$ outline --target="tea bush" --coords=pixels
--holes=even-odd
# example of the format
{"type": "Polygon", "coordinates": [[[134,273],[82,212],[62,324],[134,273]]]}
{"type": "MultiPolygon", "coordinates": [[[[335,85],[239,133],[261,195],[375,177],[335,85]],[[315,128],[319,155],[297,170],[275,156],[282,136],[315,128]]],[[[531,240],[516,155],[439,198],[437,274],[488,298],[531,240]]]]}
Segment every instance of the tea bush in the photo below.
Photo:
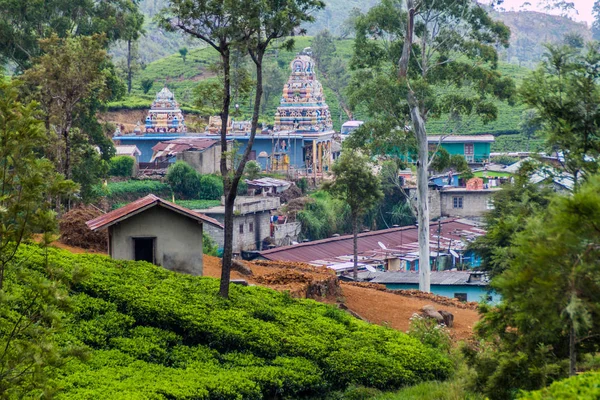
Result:
{"type": "MultiPolygon", "coordinates": [[[[48,261],[71,288],[71,311],[68,315],[60,341],[87,345],[90,350],[90,361],[74,360],[55,372],[54,380],[62,389],[57,398],[71,399],[92,398],[137,399],[227,399],[298,398],[320,396],[334,390],[344,390],[349,384],[388,390],[428,380],[444,380],[453,370],[449,359],[441,353],[398,331],[366,323],[316,301],[293,299],[289,295],[264,288],[232,285],[229,301],[218,297],[219,282],[215,279],[178,274],[144,262],[116,261],[100,255],[76,255],[57,249],[49,249],[48,261]],[[85,271],[85,279],[74,279],[80,269],[85,271]]],[[[18,263],[32,271],[43,272],[44,254],[38,246],[23,246],[18,255],[18,263]]]]}
{"type": "Polygon", "coordinates": [[[524,400],[591,400],[600,398],[600,372],[590,372],[579,375],[563,380],[555,382],[548,387],[541,390],[523,393],[517,398],[524,400]]]}

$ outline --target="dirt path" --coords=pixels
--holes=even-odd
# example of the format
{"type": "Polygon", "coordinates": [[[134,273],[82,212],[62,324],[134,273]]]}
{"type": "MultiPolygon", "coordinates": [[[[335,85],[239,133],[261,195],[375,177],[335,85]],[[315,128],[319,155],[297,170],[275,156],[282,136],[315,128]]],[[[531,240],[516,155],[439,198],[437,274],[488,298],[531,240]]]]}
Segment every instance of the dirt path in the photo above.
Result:
{"type": "Polygon", "coordinates": [[[345,299],[345,303],[348,308],[370,322],[382,325],[386,325],[401,331],[407,331],[409,326],[409,319],[425,305],[432,305],[438,309],[447,310],[454,314],[454,327],[450,330],[456,340],[461,340],[472,336],[472,328],[479,318],[476,311],[468,309],[461,309],[450,306],[440,305],[428,300],[398,295],[368,288],[354,286],[342,283],[342,292],[345,299]]]}

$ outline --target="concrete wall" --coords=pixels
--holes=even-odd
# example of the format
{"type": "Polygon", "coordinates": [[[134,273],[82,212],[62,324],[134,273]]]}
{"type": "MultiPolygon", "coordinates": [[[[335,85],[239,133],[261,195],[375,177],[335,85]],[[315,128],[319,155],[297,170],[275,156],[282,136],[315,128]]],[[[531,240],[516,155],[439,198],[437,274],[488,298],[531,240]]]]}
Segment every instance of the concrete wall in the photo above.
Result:
{"type": "MultiPolygon", "coordinates": [[[[254,213],[234,216],[233,231],[233,253],[239,253],[243,250],[259,250],[258,246],[264,238],[270,236],[270,212],[268,211],[254,213]],[[240,233],[240,225],[243,225],[243,233],[240,233]],[[252,222],[253,228],[252,233],[249,229],[252,222]]],[[[207,224],[205,227],[207,233],[216,243],[221,250],[224,246],[224,231],[207,224]]],[[[224,224],[224,214],[206,214],[224,224]]]]}
{"type": "Polygon", "coordinates": [[[155,263],[173,271],[188,273],[194,275],[202,275],[203,260],[202,245],[202,234],[203,224],[182,215],[159,206],[156,206],[143,212],[133,216],[109,228],[110,238],[110,256],[116,259],[134,260],[134,243],[133,238],[155,237],[155,263]]]}
{"type": "Polygon", "coordinates": [[[211,174],[220,172],[221,145],[216,144],[203,151],[187,151],[177,154],[177,161],[184,161],[193,167],[199,174],[211,174]]]}
{"type": "Polygon", "coordinates": [[[298,241],[298,236],[301,230],[301,222],[288,222],[284,224],[274,224],[274,239],[278,246],[282,246],[291,245],[291,241],[298,241]]]}
{"type": "Polygon", "coordinates": [[[447,191],[443,190],[439,191],[441,215],[449,217],[481,217],[488,210],[487,205],[495,191],[491,190],[484,190],[472,191],[451,189],[447,191]],[[453,199],[456,197],[462,197],[463,201],[463,208],[454,208],[453,203],[453,199]]]}

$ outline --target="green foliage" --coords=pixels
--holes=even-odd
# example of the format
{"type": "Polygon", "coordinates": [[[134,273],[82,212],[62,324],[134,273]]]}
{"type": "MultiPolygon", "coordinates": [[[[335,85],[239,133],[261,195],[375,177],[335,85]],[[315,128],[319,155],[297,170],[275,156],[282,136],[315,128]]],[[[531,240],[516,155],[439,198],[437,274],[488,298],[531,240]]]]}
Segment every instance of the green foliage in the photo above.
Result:
{"type": "Polygon", "coordinates": [[[591,400],[600,398],[600,372],[591,372],[556,382],[544,389],[531,392],[521,393],[517,398],[521,400],[591,400]]]}
{"type": "MultiPolygon", "coordinates": [[[[67,399],[104,397],[117,398],[158,398],[163,395],[173,399],[203,398],[208,399],[239,398],[250,399],[322,396],[334,388],[344,389],[349,384],[377,387],[386,390],[431,379],[446,379],[452,370],[451,362],[438,352],[397,331],[365,323],[329,306],[310,300],[295,300],[284,294],[266,288],[232,286],[230,300],[217,297],[219,280],[178,274],[143,262],[116,261],[103,256],[73,254],[55,249],[48,249],[48,260],[54,271],[60,271],[65,283],[56,282],[61,291],[66,283],[71,285],[72,306],[58,347],[86,344],[91,349],[89,362],[72,361],[53,371],[53,384],[62,387],[60,398],[67,399]],[[88,271],[86,278],[73,283],[76,273],[75,265],[88,271]]],[[[45,252],[36,246],[24,247],[18,254],[18,261],[29,274],[44,275],[45,252]]]]}
{"type": "Polygon", "coordinates": [[[147,93],[151,90],[154,83],[153,79],[145,78],[141,80],[140,84],[144,94],[149,94],[147,93]]]}
{"type": "Polygon", "coordinates": [[[415,314],[411,317],[409,329],[407,332],[408,335],[417,339],[422,343],[446,353],[450,351],[452,344],[449,330],[446,327],[439,325],[435,319],[422,317],[418,314],[415,314]]]}
{"type": "Polygon", "coordinates": [[[506,155],[499,155],[501,156],[496,156],[491,158],[490,162],[500,164],[506,166],[511,165],[519,161],[519,158],[506,155]]]}
{"type": "Polygon", "coordinates": [[[258,178],[262,170],[260,165],[257,161],[251,160],[247,162],[244,171],[245,176],[246,175],[247,179],[252,180],[258,178]]]}
{"type": "Polygon", "coordinates": [[[486,213],[485,220],[487,234],[478,238],[468,246],[482,258],[481,267],[493,276],[498,275],[507,268],[510,258],[510,249],[516,234],[524,229],[527,219],[547,208],[553,191],[541,185],[535,185],[529,182],[530,173],[537,168],[537,164],[525,163],[515,178],[515,182],[503,186],[503,190],[495,194],[492,199],[494,208],[486,213]]]}
{"type": "Polygon", "coordinates": [[[307,192],[308,188],[308,181],[307,179],[303,177],[304,178],[300,178],[296,183],[297,186],[302,192],[304,194],[307,192]]]}
{"type": "Polygon", "coordinates": [[[544,63],[524,81],[520,91],[524,102],[538,113],[535,120],[540,121],[548,149],[563,153],[564,161],[561,166],[567,172],[574,175],[576,182],[580,174],[589,174],[599,172],[598,159],[600,155],[600,145],[597,140],[599,133],[598,121],[600,113],[596,106],[600,101],[600,89],[599,85],[600,71],[596,66],[600,61],[600,51],[592,44],[584,51],[566,46],[559,47],[549,45],[544,63]]]}
{"type": "Polygon", "coordinates": [[[301,237],[313,240],[327,238],[336,233],[340,234],[344,233],[348,233],[352,231],[349,207],[343,201],[334,199],[330,194],[324,191],[318,191],[310,195],[311,201],[307,203],[304,209],[298,212],[297,217],[298,221],[302,223],[301,237]]]}
{"type": "Polygon", "coordinates": [[[178,161],[170,166],[166,176],[166,180],[169,184],[177,197],[184,199],[193,199],[197,197],[202,185],[200,176],[190,165],[183,161],[178,161]]]}
{"type": "Polygon", "coordinates": [[[116,156],[110,159],[109,168],[109,173],[111,176],[126,177],[131,177],[133,173],[133,169],[135,164],[135,158],[128,156],[116,156]]]}
{"type": "MultiPolygon", "coordinates": [[[[198,196],[200,199],[211,200],[219,200],[223,195],[224,191],[222,177],[215,175],[200,175],[200,188],[198,196]]],[[[241,181],[238,187],[238,194],[244,193],[247,189],[247,185],[241,181]]]]}
{"type": "Polygon", "coordinates": [[[94,186],[94,192],[97,197],[105,196],[111,204],[126,203],[136,200],[149,194],[154,194],[160,197],[170,198],[172,193],[171,188],[168,184],[153,180],[130,180],[122,182],[112,182],[105,186],[100,185],[94,186]]]}
{"type": "Polygon", "coordinates": [[[188,52],[188,49],[185,47],[181,48],[178,51],[185,64],[187,56],[188,52]]]}
{"type": "Polygon", "coordinates": [[[105,34],[111,43],[121,39],[135,38],[139,35],[144,16],[139,13],[137,1],[115,0],[108,2],[98,2],[91,0],[79,0],[66,2],[58,0],[50,0],[39,3],[33,0],[23,0],[16,3],[8,0],[1,0],[0,5],[0,12],[3,17],[0,23],[0,31],[4,32],[0,39],[0,65],[8,61],[17,65],[21,72],[31,66],[33,59],[43,53],[38,41],[53,35],[63,38],[75,35],[89,36],[95,34],[105,34]]]}
{"type": "Polygon", "coordinates": [[[598,345],[597,335],[600,328],[598,324],[600,297],[598,284],[593,278],[599,269],[597,244],[599,232],[596,228],[600,220],[600,178],[592,177],[572,196],[554,196],[548,206],[526,220],[523,230],[514,234],[508,247],[504,248],[504,271],[492,280],[492,287],[502,296],[503,301],[498,308],[482,308],[483,317],[477,329],[481,336],[498,344],[498,351],[477,367],[488,395],[492,398],[506,398],[518,389],[532,390],[542,387],[552,380],[564,376],[569,359],[575,361],[576,353],[595,352],[598,345]],[[569,345],[570,339],[574,340],[575,346],[572,352],[569,345]]]}
{"type": "Polygon", "coordinates": [[[213,256],[218,256],[218,247],[214,240],[205,232],[203,232],[203,254],[205,254],[213,256]]]}

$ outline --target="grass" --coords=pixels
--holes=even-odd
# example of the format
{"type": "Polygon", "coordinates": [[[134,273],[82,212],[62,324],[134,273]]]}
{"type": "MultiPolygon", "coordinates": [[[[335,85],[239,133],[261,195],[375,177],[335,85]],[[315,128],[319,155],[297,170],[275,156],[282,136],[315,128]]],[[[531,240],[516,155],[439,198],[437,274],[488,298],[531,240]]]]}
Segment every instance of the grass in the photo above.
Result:
{"type": "Polygon", "coordinates": [[[441,382],[434,381],[430,382],[426,382],[402,389],[396,392],[378,395],[372,398],[374,400],[484,400],[485,396],[475,393],[470,392],[466,390],[463,383],[459,381],[451,381],[441,382]]]}

